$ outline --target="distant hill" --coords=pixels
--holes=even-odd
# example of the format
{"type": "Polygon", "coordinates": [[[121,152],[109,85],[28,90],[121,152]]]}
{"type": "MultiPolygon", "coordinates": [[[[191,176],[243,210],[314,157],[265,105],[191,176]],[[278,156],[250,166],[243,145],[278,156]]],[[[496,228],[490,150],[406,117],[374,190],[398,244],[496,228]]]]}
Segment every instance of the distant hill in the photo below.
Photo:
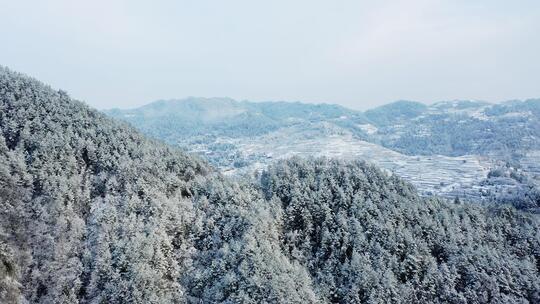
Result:
{"type": "Polygon", "coordinates": [[[179,143],[194,137],[232,136],[237,137],[262,135],[283,127],[320,121],[339,120],[346,116],[348,120],[363,121],[363,117],[361,113],[337,105],[321,104],[312,104],[281,102],[265,102],[255,103],[244,101],[237,101],[226,98],[188,98],[181,100],[161,100],[136,109],[128,110],[112,109],[104,112],[109,115],[129,122],[146,133],[171,143],[179,143]]]}
{"type": "Polygon", "coordinates": [[[410,101],[396,101],[396,102],[381,106],[371,110],[365,112],[366,117],[370,120],[370,122],[380,127],[380,126],[391,125],[399,121],[410,120],[415,118],[423,114],[428,108],[428,106],[422,103],[410,101]]]}
{"type": "Polygon", "coordinates": [[[540,100],[513,101],[497,104],[475,101],[460,101],[440,102],[429,105],[411,101],[399,101],[364,112],[355,111],[337,105],[325,104],[311,104],[295,102],[266,102],[256,103],[244,101],[240,102],[225,98],[189,98],[182,100],[158,101],[136,109],[128,110],[113,109],[105,111],[110,116],[124,120],[151,135],[175,144],[183,144],[186,139],[193,136],[259,136],[283,128],[299,125],[309,128],[314,123],[327,122],[346,129],[359,138],[397,151],[409,155],[436,155],[458,156],[470,154],[496,156],[500,158],[520,157],[532,150],[540,149],[540,100]]]}
{"type": "Polygon", "coordinates": [[[508,160],[523,157],[527,152],[540,149],[540,99],[533,99],[524,101],[512,101],[499,104],[491,104],[483,102],[465,101],[440,102],[429,106],[408,102],[399,102],[380,107],[366,112],[366,116],[377,129],[372,135],[370,140],[384,146],[409,155],[430,155],[439,154],[451,156],[456,156],[469,154],[486,155],[508,160]]]}

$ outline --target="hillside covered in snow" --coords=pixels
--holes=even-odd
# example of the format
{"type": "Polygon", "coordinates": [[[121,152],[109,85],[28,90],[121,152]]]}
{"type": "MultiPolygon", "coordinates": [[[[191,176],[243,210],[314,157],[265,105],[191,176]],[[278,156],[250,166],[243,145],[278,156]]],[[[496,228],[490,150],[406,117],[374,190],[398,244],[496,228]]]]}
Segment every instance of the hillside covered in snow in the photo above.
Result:
{"type": "Polygon", "coordinates": [[[133,110],[108,110],[106,114],[126,121],[147,134],[201,155],[227,175],[243,175],[262,170],[275,160],[295,156],[312,157],[325,156],[346,159],[362,159],[377,165],[411,182],[424,195],[436,194],[451,198],[483,199],[498,196],[522,195],[536,188],[540,177],[539,160],[540,144],[540,100],[512,101],[496,104],[474,101],[437,102],[431,105],[407,101],[400,101],[363,112],[356,111],[336,105],[281,102],[267,102],[257,103],[221,98],[190,98],[182,100],[159,101],[133,110]],[[495,178],[491,171],[511,172],[495,178]]]}

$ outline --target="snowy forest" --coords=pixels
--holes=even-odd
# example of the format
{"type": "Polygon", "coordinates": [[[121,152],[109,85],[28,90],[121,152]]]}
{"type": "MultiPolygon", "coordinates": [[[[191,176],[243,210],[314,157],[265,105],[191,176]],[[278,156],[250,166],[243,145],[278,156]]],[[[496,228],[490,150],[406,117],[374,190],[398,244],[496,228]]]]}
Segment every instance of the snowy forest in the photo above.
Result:
{"type": "Polygon", "coordinates": [[[113,119],[69,97],[66,92],[54,89],[30,77],[0,67],[0,303],[540,303],[540,215],[518,210],[510,204],[474,204],[435,197],[420,197],[412,185],[366,162],[320,158],[294,158],[277,161],[253,178],[226,178],[202,158],[144,136],[126,123],[113,119]]]}

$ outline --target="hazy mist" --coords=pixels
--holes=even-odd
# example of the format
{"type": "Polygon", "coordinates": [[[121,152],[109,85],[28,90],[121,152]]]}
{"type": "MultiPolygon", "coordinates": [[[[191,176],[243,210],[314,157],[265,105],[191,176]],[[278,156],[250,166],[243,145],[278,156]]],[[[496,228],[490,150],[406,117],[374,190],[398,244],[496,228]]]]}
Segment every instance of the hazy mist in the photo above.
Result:
{"type": "Polygon", "coordinates": [[[58,88],[66,89],[72,96],[98,108],[135,107],[157,99],[178,98],[189,96],[225,96],[242,100],[294,100],[337,103],[358,109],[364,109],[400,99],[416,100],[425,102],[456,99],[478,99],[492,101],[540,97],[540,1],[376,1],[214,1],[9,1],[1,0],[0,32],[2,39],[0,50],[0,64],[36,77],[58,88]]]}

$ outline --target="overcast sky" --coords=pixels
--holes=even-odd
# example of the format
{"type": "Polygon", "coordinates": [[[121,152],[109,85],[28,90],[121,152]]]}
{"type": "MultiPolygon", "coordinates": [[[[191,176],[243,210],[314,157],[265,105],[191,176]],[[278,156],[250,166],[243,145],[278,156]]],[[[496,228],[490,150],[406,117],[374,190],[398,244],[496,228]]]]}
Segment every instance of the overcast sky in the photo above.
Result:
{"type": "Polygon", "coordinates": [[[204,0],[182,1],[76,1],[0,0],[0,64],[35,77],[55,87],[68,91],[70,95],[100,109],[114,107],[131,108],[159,99],[183,98],[188,96],[227,97],[257,101],[278,100],[337,103],[357,109],[364,109],[401,99],[427,102],[458,99],[477,99],[496,102],[501,100],[540,97],[540,1],[464,0],[355,1],[326,0],[268,1],[208,1],[204,0]]]}

